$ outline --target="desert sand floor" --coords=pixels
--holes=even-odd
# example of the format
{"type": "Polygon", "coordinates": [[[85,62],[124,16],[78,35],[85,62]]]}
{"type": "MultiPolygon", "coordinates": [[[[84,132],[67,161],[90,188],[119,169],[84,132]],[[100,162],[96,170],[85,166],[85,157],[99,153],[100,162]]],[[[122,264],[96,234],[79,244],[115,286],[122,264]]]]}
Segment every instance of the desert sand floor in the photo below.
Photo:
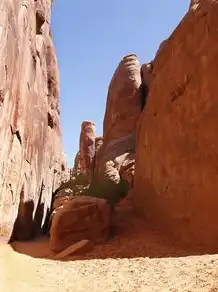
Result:
{"type": "Polygon", "coordinates": [[[42,238],[36,241],[24,243],[15,243],[11,246],[4,243],[2,238],[0,244],[0,292],[63,292],[67,291],[78,292],[90,291],[93,292],[108,292],[161,291],[208,291],[213,292],[218,291],[218,254],[210,255],[196,255],[192,252],[182,249],[178,244],[167,241],[164,236],[132,215],[128,212],[119,213],[115,221],[116,225],[113,236],[107,243],[101,246],[96,246],[93,252],[86,255],[68,258],[64,261],[54,261],[48,247],[48,238],[42,238]]]}

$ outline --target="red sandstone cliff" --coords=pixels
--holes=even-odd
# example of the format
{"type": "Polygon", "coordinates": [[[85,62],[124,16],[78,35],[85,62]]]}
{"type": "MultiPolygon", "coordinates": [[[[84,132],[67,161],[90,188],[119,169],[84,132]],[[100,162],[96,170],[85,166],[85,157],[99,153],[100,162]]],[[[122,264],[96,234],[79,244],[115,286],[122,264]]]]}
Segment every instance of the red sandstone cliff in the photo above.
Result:
{"type": "Polygon", "coordinates": [[[135,151],[135,140],[136,126],[141,112],[142,102],[141,98],[142,86],[141,74],[139,62],[136,55],[132,54],[123,58],[116,70],[109,86],[103,129],[103,143],[96,155],[95,159],[95,163],[93,184],[93,195],[100,189],[100,195],[116,201],[122,188],[122,187],[115,188],[119,185],[121,179],[120,170],[125,162],[129,160],[129,156],[132,156],[135,151]]]}
{"type": "Polygon", "coordinates": [[[10,236],[15,223],[14,237],[20,239],[29,239],[44,224],[47,212],[50,208],[52,193],[59,185],[62,171],[65,167],[64,156],[62,152],[59,109],[59,87],[57,63],[53,44],[49,29],[51,1],[42,0],[14,1],[3,0],[0,4],[0,41],[1,45],[0,54],[0,169],[0,234],[10,236]]]}
{"type": "Polygon", "coordinates": [[[91,170],[92,161],[94,157],[95,153],[95,144],[96,132],[95,125],[93,122],[89,121],[84,121],[81,126],[80,143],[80,151],[79,149],[80,157],[80,173],[86,174],[90,174],[91,170]]]}
{"type": "Polygon", "coordinates": [[[159,227],[164,227],[181,240],[190,244],[195,244],[205,245],[210,248],[217,246],[218,230],[217,224],[218,218],[218,192],[217,175],[218,155],[217,120],[218,114],[217,97],[218,85],[217,81],[218,71],[218,1],[192,1],[192,8],[166,42],[153,62],[153,72],[151,85],[147,103],[139,121],[136,148],[136,169],[134,185],[134,201],[135,209],[157,223],[159,227]],[[200,2],[197,6],[195,2],[200,2]]]}
{"type": "Polygon", "coordinates": [[[96,152],[99,147],[99,137],[96,137],[96,130],[95,125],[93,122],[89,121],[83,121],[81,125],[80,139],[79,144],[79,150],[76,155],[74,162],[74,166],[73,170],[74,176],[77,176],[81,174],[87,175],[91,180],[94,164],[93,158],[94,159],[96,152]]]}

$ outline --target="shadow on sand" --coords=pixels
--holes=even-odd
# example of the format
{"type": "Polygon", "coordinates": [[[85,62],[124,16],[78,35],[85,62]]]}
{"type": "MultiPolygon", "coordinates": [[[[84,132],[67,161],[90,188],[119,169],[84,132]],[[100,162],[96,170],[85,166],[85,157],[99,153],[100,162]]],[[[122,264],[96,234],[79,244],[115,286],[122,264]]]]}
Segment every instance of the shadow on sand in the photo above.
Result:
{"type": "MultiPolygon", "coordinates": [[[[70,256],[64,259],[64,261],[80,260],[103,259],[110,258],[114,259],[119,258],[138,258],[142,257],[157,258],[180,257],[201,255],[206,254],[214,254],[218,253],[218,247],[216,251],[206,251],[201,247],[195,247],[183,246],[178,242],[172,240],[170,235],[163,234],[149,223],[132,214],[132,211],[120,213],[115,215],[114,225],[111,230],[111,236],[105,244],[95,246],[93,251],[87,254],[70,256]]],[[[50,259],[50,260],[54,259],[55,254],[50,251],[49,246],[49,236],[43,236],[32,241],[24,242],[20,242],[16,241],[11,243],[12,248],[17,252],[36,258],[50,259]]]]}
{"type": "Polygon", "coordinates": [[[18,214],[14,224],[12,232],[10,238],[8,242],[12,247],[12,248],[16,249],[15,247],[20,244],[25,244],[24,252],[20,252],[25,254],[25,250],[27,246],[31,245],[33,243],[32,238],[41,237],[46,232],[50,215],[50,211],[48,208],[45,215],[44,212],[45,212],[44,207],[44,203],[41,203],[42,195],[42,187],[36,208],[35,213],[34,212],[34,205],[35,205],[33,200],[28,201],[24,202],[24,188],[22,188],[20,195],[20,201],[18,209],[18,214]],[[43,217],[45,218],[43,223],[43,217]]]}

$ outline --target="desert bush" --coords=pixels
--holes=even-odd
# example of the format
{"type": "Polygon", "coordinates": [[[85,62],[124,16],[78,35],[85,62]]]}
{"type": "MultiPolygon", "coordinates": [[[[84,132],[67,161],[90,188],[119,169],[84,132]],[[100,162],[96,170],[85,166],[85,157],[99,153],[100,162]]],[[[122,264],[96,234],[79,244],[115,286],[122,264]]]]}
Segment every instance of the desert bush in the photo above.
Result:
{"type": "Polygon", "coordinates": [[[95,197],[102,198],[106,199],[110,204],[112,208],[123,198],[126,196],[129,190],[129,186],[128,182],[122,179],[118,182],[120,183],[110,182],[105,182],[104,184],[100,184],[96,183],[91,184],[88,190],[88,195],[91,196],[95,197]]]}

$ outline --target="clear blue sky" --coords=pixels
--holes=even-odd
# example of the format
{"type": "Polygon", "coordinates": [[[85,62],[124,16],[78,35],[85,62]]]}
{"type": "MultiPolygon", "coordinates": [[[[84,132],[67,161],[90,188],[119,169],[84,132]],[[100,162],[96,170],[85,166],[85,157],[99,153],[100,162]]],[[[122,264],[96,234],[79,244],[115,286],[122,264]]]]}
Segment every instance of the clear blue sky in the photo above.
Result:
{"type": "Polygon", "coordinates": [[[71,166],[75,155],[78,150],[81,121],[86,120],[93,120],[96,124],[98,136],[102,134],[102,127],[108,86],[111,78],[116,67],[122,57],[130,53],[136,53],[141,63],[142,64],[148,61],[152,60],[161,42],[169,36],[187,11],[190,0],[184,0],[180,1],[170,0],[149,1],[141,0],[114,0],[106,1],[94,0],[90,1],[86,0],[54,0],[52,15],[52,29],[58,60],[60,72],[61,96],[61,121],[64,149],[68,159],[68,165],[71,166]]]}

